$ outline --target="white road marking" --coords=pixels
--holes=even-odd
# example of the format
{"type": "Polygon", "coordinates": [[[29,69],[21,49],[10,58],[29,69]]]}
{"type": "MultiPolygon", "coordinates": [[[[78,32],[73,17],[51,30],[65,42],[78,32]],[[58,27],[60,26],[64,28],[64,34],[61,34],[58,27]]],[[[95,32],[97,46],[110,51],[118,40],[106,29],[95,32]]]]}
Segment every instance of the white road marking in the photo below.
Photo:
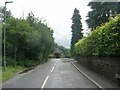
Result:
{"type": "Polygon", "coordinates": [[[54,66],[51,70],[52,73],[54,69],[54,66]]]}
{"type": "Polygon", "coordinates": [[[49,77],[49,74],[44,81],[43,84],[41,88],[45,88],[44,87],[49,77]]]}
{"type": "Polygon", "coordinates": [[[103,87],[96,82],[86,74],[81,70],[74,64],[72,63],[73,66],[85,76],[91,81],[98,87],[103,90],[104,90],[103,87]]]}

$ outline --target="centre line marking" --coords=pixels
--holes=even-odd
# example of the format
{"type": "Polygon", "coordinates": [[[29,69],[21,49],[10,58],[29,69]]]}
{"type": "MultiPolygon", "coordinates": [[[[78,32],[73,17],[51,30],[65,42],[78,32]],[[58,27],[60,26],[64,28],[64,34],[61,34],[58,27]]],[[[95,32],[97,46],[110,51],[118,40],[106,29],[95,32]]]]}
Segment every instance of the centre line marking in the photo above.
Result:
{"type": "Polygon", "coordinates": [[[41,88],[45,88],[44,87],[49,77],[49,74],[44,81],[43,84],[41,88]]]}
{"type": "Polygon", "coordinates": [[[54,69],[54,66],[51,71],[52,73],[54,69]]]}

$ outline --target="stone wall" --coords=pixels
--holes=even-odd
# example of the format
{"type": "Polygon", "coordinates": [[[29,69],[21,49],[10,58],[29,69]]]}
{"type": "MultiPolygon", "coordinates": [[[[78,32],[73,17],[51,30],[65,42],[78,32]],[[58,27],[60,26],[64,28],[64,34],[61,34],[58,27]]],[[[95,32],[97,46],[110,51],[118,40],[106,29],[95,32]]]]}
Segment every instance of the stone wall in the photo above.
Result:
{"type": "Polygon", "coordinates": [[[110,80],[114,81],[116,84],[118,81],[115,76],[117,74],[119,74],[120,76],[120,57],[84,57],[76,56],[75,59],[82,65],[88,68],[89,69],[94,70],[92,71],[96,72],[104,77],[108,78],[110,80]]]}

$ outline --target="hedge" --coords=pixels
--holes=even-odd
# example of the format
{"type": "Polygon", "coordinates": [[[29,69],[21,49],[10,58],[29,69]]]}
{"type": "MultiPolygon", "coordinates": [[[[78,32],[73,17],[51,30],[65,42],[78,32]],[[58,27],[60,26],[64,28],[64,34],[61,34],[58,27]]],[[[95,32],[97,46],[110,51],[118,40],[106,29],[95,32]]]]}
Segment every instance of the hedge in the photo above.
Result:
{"type": "Polygon", "coordinates": [[[118,15],[117,16],[113,18],[114,17],[110,17],[110,18],[109,22],[106,23],[98,27],[94,30],[93,30],[91,34],[86,37],[79,40],[75,45],[75,53],[76,55],[87,56],[120,56],[120,14],[118,15]]]}

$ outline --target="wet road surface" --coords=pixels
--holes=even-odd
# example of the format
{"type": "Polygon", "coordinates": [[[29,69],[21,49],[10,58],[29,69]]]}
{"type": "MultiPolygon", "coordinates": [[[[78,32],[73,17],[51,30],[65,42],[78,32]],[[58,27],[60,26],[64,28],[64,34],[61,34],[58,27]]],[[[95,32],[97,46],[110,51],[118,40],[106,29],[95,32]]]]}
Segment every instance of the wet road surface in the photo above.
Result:
{"type": "Polygon", "coordinates": [[[65,58],[62,58],[58,59],[51,59],[47,62],[43,64],[42,64],[33,70],[27,73],[22,74],[15,77],[9,80],[4,83],[3,83],[2,87],[5,88],[97,88],[97,86],[96,86],[89,80],[83,75],[79,72],[78,71],[70,62],[74,62],[72,61],[74,60],[65,58]]]}

